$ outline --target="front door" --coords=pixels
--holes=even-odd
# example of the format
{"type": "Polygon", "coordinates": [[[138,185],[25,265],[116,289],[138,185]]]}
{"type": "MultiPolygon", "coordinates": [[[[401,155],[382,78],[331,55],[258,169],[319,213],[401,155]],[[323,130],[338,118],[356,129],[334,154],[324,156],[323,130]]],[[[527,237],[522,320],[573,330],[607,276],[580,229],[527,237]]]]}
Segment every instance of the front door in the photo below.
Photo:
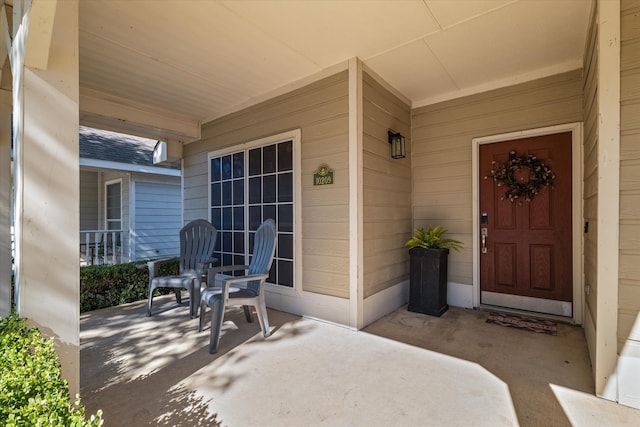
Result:
{"type": "Polygon", "coordinates": [[[572,132],[561,133],[479,145],[480,198],[480,275],[481,303],[518,309],[572,317],[573,282],[572,275],[572,132]],[[531,184],[528,188],[533,188],[548,181],[530,170],[532,165],[539,166],[540,162],[549,168],[554,176],[550,186],[542,188],[527,201],[527,184],[531,184]],[[505,171],[504,166],[508,166],[507,175],[515,185],[493,180],[492,172],[505,171]]]}

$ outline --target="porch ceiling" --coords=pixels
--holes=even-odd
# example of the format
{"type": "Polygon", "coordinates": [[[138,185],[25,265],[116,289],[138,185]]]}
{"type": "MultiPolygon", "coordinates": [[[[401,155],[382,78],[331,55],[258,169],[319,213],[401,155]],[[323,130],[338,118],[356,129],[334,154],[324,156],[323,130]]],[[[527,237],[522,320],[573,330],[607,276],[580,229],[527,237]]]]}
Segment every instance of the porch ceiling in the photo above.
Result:
{"type": "Polygon", "coordinates": [[[197,139],[200,124],[264,99],[298,81],[356,56],[400,92],[415,107],[558,73],[581,67],[592,0],[351,0],[347,1],[243,0],[192,1],[188,0],[82,0],[80,4],[80,99],[81,123],[156,138],[178,139],[186,142],[197,139]]]}

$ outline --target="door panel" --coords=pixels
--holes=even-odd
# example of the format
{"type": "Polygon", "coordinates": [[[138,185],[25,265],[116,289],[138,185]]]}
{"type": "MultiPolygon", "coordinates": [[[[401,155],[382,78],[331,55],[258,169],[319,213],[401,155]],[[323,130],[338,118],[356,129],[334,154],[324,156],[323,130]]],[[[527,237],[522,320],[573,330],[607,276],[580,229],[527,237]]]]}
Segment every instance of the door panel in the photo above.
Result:
{"type": "Polygon", "coordinates": [[[514,293],[516,288],[517,282],[516,274],[517,268],[517,249],[515,244],[499,242],[495,244],[495,263],[497,267],[496,270],[496,287],[510,288],[514,293]]]}
{"type": "MultiPolygon", "coordinates": [[[[508,301],[513,301],[515,297],[523,297],[522,300],[549,300],[571,302],[573,295],[572,264],[572,209],[571,132],[561,133],[481,145],[479,150],[480,196],[480,212],[486,223],[480,223],[480,228],[487,228],[486,253],[480,253],[480,282],[482,294],[510,294],[508,301]],[[489,174],[494,162],[501,164],[507,163],[511,150],[521,155],[533,154],[551,168],[555,176],[552,187],[543,189],[529,202],[524,201],[520,204],[511,201],[504,196],[506,188],[496,184],[489,174]]],[[[528,180],[526,170],[515,171],[516,179],[528,180]]],[[[483,296],[481,302],[486,303],[483,296]]]]}

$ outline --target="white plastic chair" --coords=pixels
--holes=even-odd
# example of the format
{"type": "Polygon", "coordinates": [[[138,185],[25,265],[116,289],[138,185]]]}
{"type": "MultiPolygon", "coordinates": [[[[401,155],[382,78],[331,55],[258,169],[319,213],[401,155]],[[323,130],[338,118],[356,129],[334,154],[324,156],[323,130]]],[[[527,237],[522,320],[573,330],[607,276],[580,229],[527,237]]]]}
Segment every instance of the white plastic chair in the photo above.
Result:
{"type": "Polygon", "coordinates": [[[227,305],[243,305],[248,323],[252,321],[249,305],[255,308],[264,336],[269,337],[270,331],[264,295],[264,284],[269,274],[275,251],[276,243],[276,232],[274,220],[268,219],[260,225],[256,232],[254,244],[253,256],[249,265],[215,267],[208,270],[207,287],[201,294],[199,331],[203,330],[206,307],[211,307],[211,323],[209,352],[212,354],[217,352],[225,309],[227,305]],[[241,276],[236,276],[221,274],[223,272],[229,272],[245,270],[247,275],[241,276]]]}

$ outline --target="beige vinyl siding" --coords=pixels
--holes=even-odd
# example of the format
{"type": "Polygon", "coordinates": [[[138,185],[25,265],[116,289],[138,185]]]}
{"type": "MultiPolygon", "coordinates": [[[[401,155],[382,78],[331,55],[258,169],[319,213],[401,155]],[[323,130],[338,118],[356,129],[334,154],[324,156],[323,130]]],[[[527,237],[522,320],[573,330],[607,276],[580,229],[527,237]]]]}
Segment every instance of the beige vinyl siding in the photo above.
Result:
{"type": "Polygon", "coordinates": [[[449,257],[449,281],[472,285],[472,138],[580,121],[582,120],[582,69],[569,72],[529,82],[419,108],[413,111],[412,124],[413,227],[424,227],[440,224],[449,230],[449,237],[461,240],[464,244],[464,250],[460,253],[453,251],[449,257]]]}
{"type": "Polygon", "coordinates": [[[303,255],[302,264],[303,268],[302,289],[306,291],[345,298],[349,297],[349,231],[348,212],[349,206],[348,163],[348,79],[346,70],[301,88],[208,123],[202,126],[202,140],[184,146],[184,222],[199,218],[209,218],[208,205],[208,175],[207,154],[212,151],[233,146],[295,129],[301,129],[302,223],[302,242],[303,255]],[[313,186],[313,172],[321,163],[326,163],[336,172],[334,185],[313,186]]]}
{"type": "Polygon", "coordinates": [[[597,323],[597,249],[598,239],[597,220],[598,198],[598,109],[597,84],[598,80],[597,33],[597,27],[594,15],[586,45],[584,65],[583,113],[584,117],[583,146],[583,216],[585,223],[589,224],[588,233],[583,233],[584,263],[584,285],[588,286],[589,292],[585,292],[585,305],[593,324],[585,326],[591,355],[591,361],[595,361],[595,336],[590,338],[590,331],[592,325],[594,335],[597,323]]]}
{"type": "Polygon", "coordinates": [[[410,157],[411,153],[410,122],[411,118],[410,107],[376,82],[369,74],[363,72],[363,190],[364,294],[365,298],[408,279],[408,253],[404,245],[411,234],[411,180],[410,157]],[[391,159],[387,133],[388,129],[392,129],[406,137],[407,157],[403,159],[391,159]]]}
{"type": "Polygon", "coordinates": [[[638,321],[640,313],[640,27],[637,17],[640,12],[640,0],[630,0],[621,2],[621,103],[620,190],[620,228],[618,334],[618,352],[620,352],[627,341],[634,323],[638,321]]]}

